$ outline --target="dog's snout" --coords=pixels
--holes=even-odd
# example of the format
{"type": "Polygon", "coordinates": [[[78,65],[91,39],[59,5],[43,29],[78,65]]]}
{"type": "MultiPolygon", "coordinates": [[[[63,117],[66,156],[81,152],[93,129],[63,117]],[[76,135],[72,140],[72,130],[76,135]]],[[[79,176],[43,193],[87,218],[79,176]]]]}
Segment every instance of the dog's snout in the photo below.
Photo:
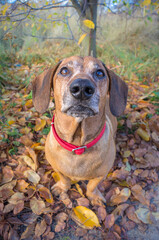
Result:
{"type": "Polygon", "coordinates": [[[86,100],[90,98],[91,98],[95,91],[95,87],[93,83],[90,80],[86,79],[77,79],[73,81],[70,86],[70,91],[73,97],[79,100],[86,100]]]}

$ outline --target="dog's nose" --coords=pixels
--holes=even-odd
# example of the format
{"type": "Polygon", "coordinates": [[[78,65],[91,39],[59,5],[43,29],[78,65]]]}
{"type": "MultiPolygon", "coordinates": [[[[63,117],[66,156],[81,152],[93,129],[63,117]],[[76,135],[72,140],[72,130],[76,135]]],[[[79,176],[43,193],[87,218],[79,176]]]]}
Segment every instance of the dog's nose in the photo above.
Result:
{"type": "Polygon", "coordinates": [[[70,86],[70,91],[73,97],[80,100],[86,100],[90,98],[91,98],[95,91],[95,87],[93,83],[90,80],[86,79],[77,79],[73,81],[70,86]]]}

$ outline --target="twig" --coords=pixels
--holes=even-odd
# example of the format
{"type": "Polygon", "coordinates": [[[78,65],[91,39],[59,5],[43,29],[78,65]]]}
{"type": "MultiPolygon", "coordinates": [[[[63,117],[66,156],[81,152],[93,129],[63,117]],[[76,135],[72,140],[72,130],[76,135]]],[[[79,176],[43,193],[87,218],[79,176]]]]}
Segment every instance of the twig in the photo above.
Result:
{"type": "Polygon", "coordinates": [[[142,100],[150,96],[154,91],[158,91],[159,89],[159,88],[155,89],[152,90],[148,93],[140,97],[139,100],[142,100]]]}

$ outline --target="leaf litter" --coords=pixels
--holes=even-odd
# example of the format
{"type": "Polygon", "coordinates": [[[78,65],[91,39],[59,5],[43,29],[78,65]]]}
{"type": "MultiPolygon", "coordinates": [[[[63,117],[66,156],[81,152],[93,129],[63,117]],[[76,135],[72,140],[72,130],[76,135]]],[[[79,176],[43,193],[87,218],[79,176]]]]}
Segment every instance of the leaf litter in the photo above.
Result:
{"type": "MultiPolygon", "coordinates": [[[[57,237],[57,234],[63,234],[72,230],[77,237],[84,236],[88,238],[99,233],[102,239],[120,239],[126,237],[129,230],[138,228],[142,231],[151,225],[157,226],[159,222],[159,186],[158,182],[159,156],[159,118],[156,113],[156,108],[149,99],[148,91],[152,94],[156,87],[154,82],[150,84],[150,89],[146,88],[134,81],[129,81],[129,92],[128,105],[124,116],[118,119],[118,130],[116,138],[116,143],[117,153],[114,165],[107,177],[98,187],[107,201],[106,206],[92,206],[86,195],[86,183],[82,181],[78,183],[72,181],[72,186],[67,195],[56,197],[52,194],[51,188],[60,178],[59,173],[55,173],[45,159],[44,149],[46,138],[50,128],[51,116],[49,111],[43,116],[35,112],[30,94],[30,87],[21,89],[20,92],[4,90],[0,102],[2,117],[0,117],[0,162],[1,166],[0,179],[0,235],[4,239],[52,239],[57,237]]],[[[33,66],[32,71],[37,70],[37,66],[33,66]]],[[[35,74],[31,76],[34,78],[35,74]]]]}

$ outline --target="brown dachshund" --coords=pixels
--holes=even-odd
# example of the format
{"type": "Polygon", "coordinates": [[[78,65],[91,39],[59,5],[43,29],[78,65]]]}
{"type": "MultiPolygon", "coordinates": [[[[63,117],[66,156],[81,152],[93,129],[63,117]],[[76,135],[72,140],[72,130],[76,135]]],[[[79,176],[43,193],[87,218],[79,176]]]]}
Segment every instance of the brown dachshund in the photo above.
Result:
{"type": "Polygon", "coordinates": [[[55,109],[54,116],[50,132],[47,137],[45,149],[46,158],[54,170],[60,174],[60,180],[53,187],[53,192],[57,195],[68,191],[71,185],[71,181],[88,180],[87,189],[86,194],[93,204],[100,204],[106,200],[97,188],[98,184],[105,178],[112,167],[115,159],[116,151],[114,138],[117,126],[116,116],[120,116],[123,112],[126,106],[128,89],[126,84],[115,73],[110,70],[98,59],[91,57],[84,57],[72,56],[61,61],[54,67],[44,72],[33,81],[33,100],[36,110],[41,113],[45,112],[49,104],[51,87],[54,91],[55,109]]]}

